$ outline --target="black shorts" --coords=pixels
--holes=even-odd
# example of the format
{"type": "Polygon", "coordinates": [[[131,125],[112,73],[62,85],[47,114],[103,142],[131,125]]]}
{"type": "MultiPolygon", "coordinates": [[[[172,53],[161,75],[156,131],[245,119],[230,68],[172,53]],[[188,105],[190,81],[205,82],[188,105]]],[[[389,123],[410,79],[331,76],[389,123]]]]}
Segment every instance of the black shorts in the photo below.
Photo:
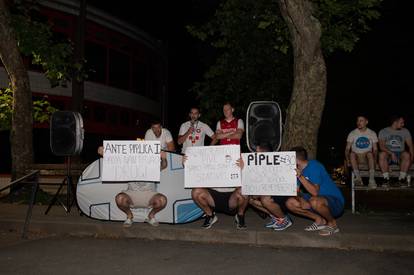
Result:
{"type": "Polygon", "coordinates": [[[292,196],[272,196],[273,201],[280,206],[281,209],[285,214],[288,210],[286,206],[286,201],[292,196]]]}
{"type": "Polygon", "coordinates": [[[229,215],[234,215],[237,213],[237,209],[230,209],[229,204],[229,200],[233,192],[219,192],[213,189],[208,189],[208,191],[212,197],[215,205],[214,211],[222,213],[229,215]]]}

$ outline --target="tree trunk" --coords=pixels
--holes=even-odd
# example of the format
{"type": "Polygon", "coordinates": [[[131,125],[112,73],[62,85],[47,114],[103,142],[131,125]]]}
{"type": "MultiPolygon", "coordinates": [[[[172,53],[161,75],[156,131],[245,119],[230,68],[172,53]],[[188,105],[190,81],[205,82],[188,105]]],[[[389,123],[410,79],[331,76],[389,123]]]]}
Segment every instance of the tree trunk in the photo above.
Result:
{"type": "Polygon", "coordinates": [[[13,100],[12,126],[10,135],[12,162],[12,179],[18,178],[26,174],[26,170],[32,164],[33,160],[32,127],[33,129],[32,102],[32,94],[30,88],[29,77],[18,48],[16,37],[13,29],[11,25],[11,17],[5,0],[0,0],[0,57],[7,72],[11,83],[11,87],[14,93],[13,100]]]}
{"type": "Polygon", "coordinates": [[[287,150],[294,146],[303,146],[308,152],[310,158],[315,158],[317,150],[317,141],[320,124],[325,102],[326,90],[326,66],[322,52],[320,39],[321,35],[321,29],[320,22],[313,15],[313,11],[314,7],[309,0],[279,0],[279,4],[282,15],[289,29],[294,57],[294,81],[293,90],[287,112],[283,137],[282,149],[287,150]]]}

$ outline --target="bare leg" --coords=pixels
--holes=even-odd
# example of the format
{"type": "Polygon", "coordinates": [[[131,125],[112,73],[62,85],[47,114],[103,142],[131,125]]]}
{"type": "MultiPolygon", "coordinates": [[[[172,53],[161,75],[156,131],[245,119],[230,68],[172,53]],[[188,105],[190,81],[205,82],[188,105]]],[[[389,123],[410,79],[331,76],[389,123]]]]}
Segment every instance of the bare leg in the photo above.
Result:
{"type": "Polygon", "coordinates": [[[261,202],[264,207],[274,216],[278,218],[284,218],[285,216],[285,215],[278,204],[274,202],[272,198],[269,196],[261,196],[260,199],[261,202]]]}
{"type": "Polygon", "coordinates": [[[351,152],[350,155],[350,160],[352,168],[358,179],[359,177],[360,179],[359,170],[357,155],[354,152],[351,152]]]}
{"type": "Polygon", "coordinates": [[[194,188],[191,193],[192,197],[192,198],[197,205],[202,209],[207,216],[212,216],[212,210],[211,208],[215,206],[214,201],[207,189],[203,188],[194,188]]]}
{"type": "Polygon", "coordinates": [[[154,218],[156,213],[164,209],[167,203],[167,198],[163,195],[159,193],[157,194],[155,194],[151,199],[149,203],[152,208],[149,214],[148,213],[148,218],[154,218]]]}
{"type": "Polygon", "coordinates": [[[298,197],[292,197],[287,200],[286,205],[288,209],[294,213],[307,217],[313,220],[317,224],[325,224],[325,219],[319,215],[309,210],[311,206],[307,201],[302,198],[298,197]]]}
{"type": "Polygon", "coordinates": [[[313,209],[323,217],[327,221],[327,225],[334,227],[336,227],[337,226],[336,221],[330,212],[330,211],[328,207],[328,203],[326,199],[322,197],[312,197],[309,201],[313,209]]]}
{"type": "Polygon", "coordinates": [[[238,215],[243,216],[247,207],[248,203],[249,203],[248,196],[243,196],[241,193],[241,189],[239,186],[232,194],[229,199],[229,205],[230,209],[237,209],[237,211],[238,215]]]}
{"type": "Polygon", "coordinates": [[[389,172],[388,157],[389,157],[387,153],[385,152],[380,152],[379,155],[379,165],[382,172],[383,173],[387,173],[389,172]]]}
{"type": "Polygon", "coordinates": [[[123,193],[120,193],[116,195],[115,200],[117,205],[119,209],[125,213],[126,213],[127,217],[128,218],[132,219],[133,217],[132,210],[131,212],[130,206],[132,203],[131,199],[127,194],[123,193]]]}
{"type": "Polygon", "coordinates": [[[400,155],[401,166],[400,164],[401,170],[401,172],[403,172],[407,173],[411,164],[410,161],[410,153],[406,152],[402,152],[401,157],[400,155]]]}
{"type": "Polygon", "coordinates": [[[375,160],[374,156],[372,152],[368,152],[366,156],[368,160],[369,171],[370,170],[375,170],[375,160]]]}
{"type": "Polygon", "coordinates": [[[256,208],[257,209],[269,215],[271,215],[271,213],[265,208],[263,206],[260,200],[259,199],[255,199],[251,198],[249,200],[249,204],[256,208]]]}

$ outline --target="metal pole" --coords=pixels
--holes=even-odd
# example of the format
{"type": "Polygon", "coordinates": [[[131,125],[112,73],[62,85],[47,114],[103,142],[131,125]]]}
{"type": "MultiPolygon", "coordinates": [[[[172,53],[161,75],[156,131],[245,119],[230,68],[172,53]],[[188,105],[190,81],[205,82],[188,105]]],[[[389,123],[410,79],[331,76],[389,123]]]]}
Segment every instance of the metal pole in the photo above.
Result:
{"type": "Polygon", "coordinates": [[[27,232],[32,214],[32,211],[35,201],[38,188],[38,179],[36,179],[36,180],[33,184],[32,188],[32,192],[30,202],[29,207],[27,211],[24,227],[23,229],[22,236],[23,239],[27,239],[27,232]]]}
{"type": "Polygon", "coordinates": [[[71,158],[69,155],[67,158],[67,181],[66,179],[67,187],[67,195],[66,197],[67,201],[66,208],[67,206],[67,210],[68,214],[70,212],[71,204],[70,198],[71,194],[72,183],[71,174],[71,158]]]}

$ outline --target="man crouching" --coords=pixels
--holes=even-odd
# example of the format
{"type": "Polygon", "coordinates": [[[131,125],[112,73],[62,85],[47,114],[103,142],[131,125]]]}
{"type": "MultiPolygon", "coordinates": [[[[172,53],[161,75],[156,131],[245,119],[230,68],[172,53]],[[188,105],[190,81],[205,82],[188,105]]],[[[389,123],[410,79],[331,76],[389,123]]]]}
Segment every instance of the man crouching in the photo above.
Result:
{"type": "MultiPolygon", "coordinates": [[[[127,189],[117,194],[115,198],[116,203],[119,209],[125,213],[128,216],[123,225],[125,227],[130,227],[133,222],[133,214],[130,208],[152,208],[145,221],[153,226],[158,226],[159,224],[155,218],[155,214],[164,209],[167,203],[167,199],[165,195],[156,192],[156,187],[154,182],[136,181],[138,182],[129,182],[127,189]]],[[[167,167],[166,153],[162,151],[160,154],[161,159],[161,163],[160,167],[161,171],[167,167]]],[[[102,146],[98,148],[98,154],[103,155],[103,148],[102,146]]]]}
{"type": "MultiPolygon", "coordinates": [[[[130,227],[133,222],[133,214],[130,208],[152,208],[145,221],[149,224],[153,226],[158,226],[159,224],[155,218],[155,214],[164,209],[167,203],[167,199],[165,195],[156,192],[156,187],[154,182],[137,181],[139,182],[129,182],[127,190],[123,191],[115,196],[115,200],[118,207],[121,210],[128,216],[124,223],[124,227],[130,227]]],[[[161,171],[167,167],[166,153],[161,151],[161,171]]]]}

